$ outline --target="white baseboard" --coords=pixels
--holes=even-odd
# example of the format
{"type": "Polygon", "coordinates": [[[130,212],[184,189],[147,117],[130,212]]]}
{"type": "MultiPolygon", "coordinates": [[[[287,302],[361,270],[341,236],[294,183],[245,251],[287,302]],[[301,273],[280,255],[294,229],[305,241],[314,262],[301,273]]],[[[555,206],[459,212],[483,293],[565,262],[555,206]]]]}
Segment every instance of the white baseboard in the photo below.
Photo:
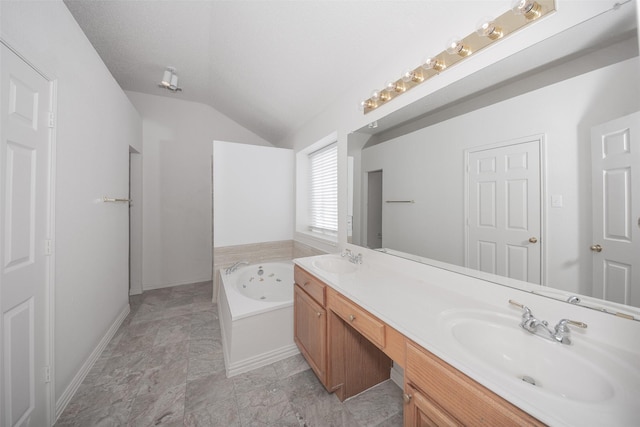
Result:
{"type": "Polygon", "coordinates": [[[404,389],[404,372],[402,368],[398,365],[394,362],[390,372],[390,378],[396,385],[402,389],[404,389]]]}
{"type": "Polygon", "coordinates": [[[232,364],[227,364],[227,360],[225,356],[226,370],[226,374],[227,378],[237,375],[259,368],[284,359],[300,353],[298,347],[294,344],[271,351],[260,354],[256,356],[239,361],[232,364]]]}
{"type": "Polygon", "coordinates": [[[130,305],[127,304],[100,341],[76,374],[69,385],[64,391],[60,397],[56,402],[55,420],[57,421],[62,414],[76,392],[97,360],[113,337],[124,320],[130,312],[130,305]]]}
{"type": "Polygon", "coordinates": [[[146,291],[171,287],[177,286],[186,285],[197,283],[207,282],[212,280],[210,276],[205,278],[195,279],[191,279],[191,280],[172,283],[158,284],[143,284],[143,291],[146,291]]]}

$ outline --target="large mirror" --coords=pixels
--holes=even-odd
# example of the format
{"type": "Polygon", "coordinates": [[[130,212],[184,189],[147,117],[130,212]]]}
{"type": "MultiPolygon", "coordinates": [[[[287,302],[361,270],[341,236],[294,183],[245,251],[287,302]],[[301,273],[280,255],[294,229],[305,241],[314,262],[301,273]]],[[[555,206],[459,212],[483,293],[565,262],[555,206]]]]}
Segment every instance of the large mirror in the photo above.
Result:
{"type": "Polygon", "coordinates": [[[348,135],[349,204],[347,225],[349,243],[424,262],[600,310],[640,319],[640,160],[638,153],[640,144],[640,106],[640,72],[635,5],[632,1],[523,51],[348,135]],[[625,159],[608,162],[615,155],[625,159]]]}

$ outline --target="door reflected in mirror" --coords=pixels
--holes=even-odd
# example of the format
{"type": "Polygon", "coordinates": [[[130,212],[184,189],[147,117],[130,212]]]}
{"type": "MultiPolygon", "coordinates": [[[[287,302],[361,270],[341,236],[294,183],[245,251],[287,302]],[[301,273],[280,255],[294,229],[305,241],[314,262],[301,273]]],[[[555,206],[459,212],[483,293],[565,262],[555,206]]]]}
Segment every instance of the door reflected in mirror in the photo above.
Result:
{"type": "MultiPolygon", "coordinates": [[[[353,191],[349,191],[353,217],[348,239],[352,244],[397,253],[466,273],[471,269],[492,274],[544,285],[527,288],[563,300],[579,294],[582,303],[611,311],[603,300],[614,302],[612,311],[626,308],[616,304],[640,307],[640,196],[640,162],[637,153],[620,160],[613,157],[640,152],[640,114],[640,99],[638,45],[633,10],[629,18],[617,16],[618,21],[592,22],[588,25],[612,25],[610,39],[552,62],[541,56],[537,68],[521,70],[507,82],[491,82],[491,69],[482,71],[487,78],[465,83],[470,91],[463,99],[447,98],[447,89],[456,94],[456,88],[447,88],[433,98],[445,100],[436,108],[417,113],[412,120],[399,122],[397,117],[378,119],[378,129],[363,128],[349,135],[348,153],[353,191]]],[[[518,66],[518,56],[491,67],[518,66]]],[[[508,283],[495,275],[494,282],[508,283]]],[[[558,41],[549,40],[549,50],[558,41]]],[[[407,118],[406,110],[398,115],[407,118]]],[[[547,51],[537,46],[536,52],[547,51]]]]}

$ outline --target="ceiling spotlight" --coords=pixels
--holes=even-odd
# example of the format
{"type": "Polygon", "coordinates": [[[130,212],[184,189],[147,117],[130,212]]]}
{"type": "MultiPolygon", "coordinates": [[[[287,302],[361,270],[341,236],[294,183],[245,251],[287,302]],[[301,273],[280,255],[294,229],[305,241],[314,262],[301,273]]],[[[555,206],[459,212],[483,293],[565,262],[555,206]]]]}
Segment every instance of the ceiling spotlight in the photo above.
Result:
{"type": "Polygon", "coordinates": [[[169,87],[171,83],[171,79],[172,73],[176,70],[170,67],[164,71],[164,72],[162,80],[160,84],[160,86],[167,87],[169,87]]]}
{"type": "Polygon", "coordinates": [[[176,73],[176,69],[173,67],[167,67],[163,74],[163,77],[159,85],[159,87],[167,89],[174,92],[182,91],[182,88],[178,87],[178,77],[176,73]]]}

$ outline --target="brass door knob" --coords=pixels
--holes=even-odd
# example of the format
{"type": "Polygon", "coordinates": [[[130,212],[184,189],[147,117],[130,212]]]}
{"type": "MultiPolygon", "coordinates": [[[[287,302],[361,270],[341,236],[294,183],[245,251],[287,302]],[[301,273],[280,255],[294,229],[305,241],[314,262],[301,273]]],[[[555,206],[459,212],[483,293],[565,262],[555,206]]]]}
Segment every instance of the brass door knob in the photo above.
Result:
{"type": "Polygon", "coordinates": [[[597,244],[590,246],[590,248],[591,250],[598,253],[601,252],[602,252],[603,248],[601,245],[597,244]]]}
{"type": "Polygon", "coordinates": [[[403,395],[403,399],[405,404],[409,404],[412,398],[412,395],[410,394],[404,393],[403,395]]]}
{"type": "Polygon", "coordinates": [[[529,242],[534,244],[538,242],[538,239],[535,237],[531,237],[530,239],[529,237],[529,242]]]}

